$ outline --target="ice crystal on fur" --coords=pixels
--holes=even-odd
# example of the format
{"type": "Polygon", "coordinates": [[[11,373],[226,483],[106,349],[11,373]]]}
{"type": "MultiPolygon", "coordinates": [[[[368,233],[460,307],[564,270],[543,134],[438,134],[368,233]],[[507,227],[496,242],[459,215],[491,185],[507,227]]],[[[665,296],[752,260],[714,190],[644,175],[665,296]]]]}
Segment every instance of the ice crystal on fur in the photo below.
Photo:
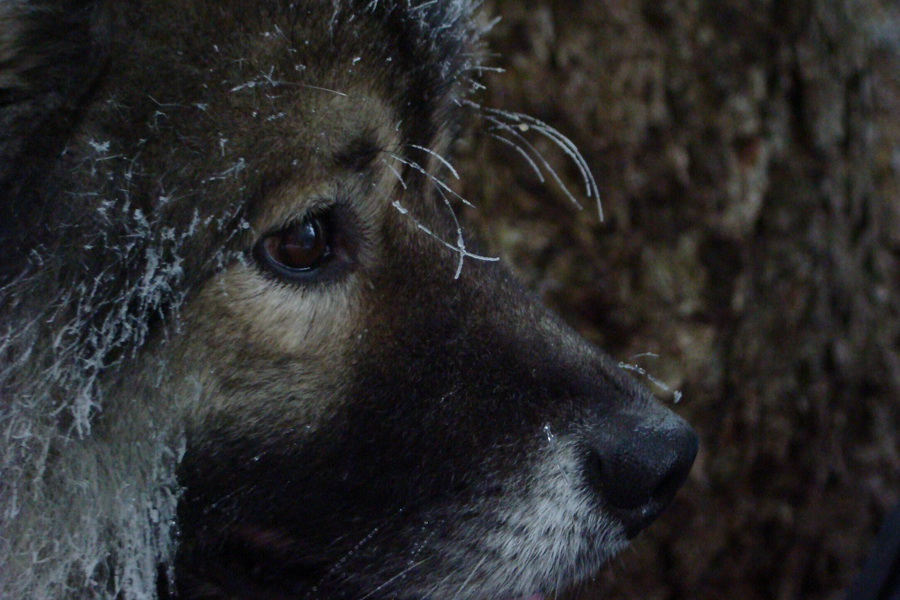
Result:
{"type": "MultiPolygon", "coordinates": [[[[454,277],[460,279],[465,260],[497,261],[469,250],[452,203],[468,203],[441,176],[461,177],[445,154],[466,107],[475,110],[498,140],[514,147],[543,182],[545,170],[574,202],[578,201],[523,133],[528,129],[550,140],[572,160],[584,178],[586,196],[599,200],[598,188],[583,158],[569,139],[537,119],[476,105],[467,99],[481,70],[479,40],[487,27],[472,16],[479,0],[335,0],[329,3],[263,2],[188,2],[184,13],[159,22],[134,15],[151,4],[21,0],[0,5],[0,198],[6,212],[0,227],[0,436],[0,598],[94,598],[154,599],[161,569],[170,580],[177,550],[176,509],[184,492],[175,477],[189,444],[182,428],[185,414],[208,398],[203,377],[185,378],[166,351],[181,333],[185,308],[206,283],[239,266],[249,273],[247,288],[266,280],[252,266],[253,212],[266,194],[326,193],[286,187],[287,171],[307,169],[291,152],[292,135],[306,123],[285,100],[300,89],[322,127],[296,145],[318,156],[330,151],[328,111],[354,100],[362,113],[369,95],[385,94],[402,114],[390,114],[390,126],[402,143],[380,150],[390,189],[368,188],[456,261],[454,277]],[[433,199],[441,213],[442,230],[416,212],[414,189],[433,199]],[[357,25],[375,19],[395,48],[356,38],[357,25]],[[428,91],[395,83],[389,63],[395,50],[411,72],[410,80],[428,91]],[[342,60],[302,50],[312,41],[342,60]],[[436,120],[426,137],[413,116],[436,120]],[[338,67],[342,74],[370,70],[364,77],[329,78],[338,67]],[[223,18],[230,29],[204,30],[214,18],[223,18]],[[335,42],[354,45],[346,57],[335,42]]],[[[504,569],[502,562],[514,554],[514,539],[497,535],[487,541],[495,558],[484,557],[472,567],[459,552],[445,557],[453,576],[427,587],[450,597],[514,590],[520,592],[563,565],[572,548],[595,564],[601,553],[577,538],[566,518],[585,512],[587,501],[566,475],[575,452],[546,425],[550,454],[535,466],[552,483],[549,497],[529,488],[514,507],[489,507],[537,549],[542,531],[528,519],[538,510],[556,534],[546,564],[504,569]]],[[[442,523],[440,516],[427,520],[405,563],[364,591],[364,598],[409,582],[438,537],[426,524],[442,523]]],[[[335,579],[387,534],[376,526],[325,573],[322,583],[335,579]]],[[[615,546],[616,529],[591,517],[597,540],[615,546]]],[[[304,293],[281,283],[278,298],[296,302],[304,293]]],[[[355,301],[350,293],[333,303],[355,301]]]]}
{"type": "MultiPolygon", "coordinates": [[[[167,189],[167,174],[144,172],[141,147],[120,147],[114,138],[90,137],[80,147],[62,147],[62,168],[77,171],[78,188],[54,191],[67,199],[65,210],[47,213],[62,239],[32,241],[2,230],[7,263],[0,293],[3,362],[0,366],[0,427],[3,437],[0,471],[0,596],[12,598],[153,598],[156,593],[157,565],[172,564],[175,510],[179,492],[174,473],[184,447],[179,425],[167,416],[176,399],[161,396],[172,371],[163,359],[134,380],[131,367],[152,337],[158,345],[177,333],[179,309],[187,292],[184,267],[195,237],[217,230],[225,241],[247,229],[235,215],[196,214],[192,221],[178,225],[167,222],[165,209],[195,189],[167,189]],[[158,177],[159,196],[151,202],[133,193],[151,177],[158,177]],[[30,248],[23,257],[15,254],[28,244],[30,248]]],[[[0,10],[0,88],[14,102],[0,107],[0,185],[4,203],[37,202],[16,178],[28,169],[15,170],[10,166],[32,158],[21,154],[22,140],[37,130],[40,121],[78,102],[95,73],[81,63],[107,42],[100,38],[85,50],[77,34],[94,30],[110,35],[89,2],[75,8],[48,0],[6,3],[0,10]],[[51,90],[55,80],[39,78],[52,62],[71,66],[72,79],[51,90]],[[62,45],[54,39],[67,30],[75,34],[62,45]]],[[[479,1],[423,2],[334,1],[334,25],[352,20],[362,11],[398,14],[420,33],[415,37],[438,57],[445,76],[463,81],[474,68],[476,55],[462,55],[462,49],[474,47],[482,30],[469,20],[479,1]],[[448,45],[458,49],[452,54],[441,54],[448,45]]],[[[196,187],[212,186],[241,177],[250,164],[242,157],[232,155],[230,136],[219,134],[209,171],[196,177],[196,187]]],[[[149,123],[151,131],[164,131],[171,112],[193,107],[205,113],[211,104],[189,95],[172,102],[150,96],[155,108],[149,123]]],[[[276,94],[284,84],[271,69],[229,87],[232,94],[250,93],[266,87],[276,94]]],[[[203,263],[213,272],[236,258],[225,252],[208,257],[203,263]]],[[[114,111],[118,100],[110,96],[108,106],[114,111]]],[[[35,218],[23,213],[23,223],[35,218]]]]}

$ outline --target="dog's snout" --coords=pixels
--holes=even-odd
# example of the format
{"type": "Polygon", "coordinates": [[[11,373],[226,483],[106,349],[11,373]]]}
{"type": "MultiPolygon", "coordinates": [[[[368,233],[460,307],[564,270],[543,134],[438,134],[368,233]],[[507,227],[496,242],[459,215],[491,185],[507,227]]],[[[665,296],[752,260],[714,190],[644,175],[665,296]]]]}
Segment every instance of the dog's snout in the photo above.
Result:
{"type": "Polygon", "coordinates": [[[684,420],[662,407],[652,406],[649,416],[631,412],[623,412],[602,418],[587,435],[587,449],[584,466],[586,479],[608,509],[622,521],[629,536],[634,535],[649,524],[668,504],[686,479],[698,450],[698,436],[684,420]]]}

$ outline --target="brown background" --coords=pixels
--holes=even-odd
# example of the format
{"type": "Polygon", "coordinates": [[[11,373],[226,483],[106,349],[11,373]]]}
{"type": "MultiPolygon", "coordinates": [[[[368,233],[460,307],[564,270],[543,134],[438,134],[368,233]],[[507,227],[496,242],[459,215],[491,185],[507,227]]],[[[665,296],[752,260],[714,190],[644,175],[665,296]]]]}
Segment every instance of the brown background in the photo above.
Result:
{"type": "MultiPolygon", "coordinates": [[[[675,408],[695,425],[703,446],[688,484],[664,517],[576,597],[618,599],[748,599],[838,598],[858,570],[880,522],[900,496],[900,206],[897,171],[900,166],[900,18],[894,2],[869,0],[626,0],[535,2],[494,0],[487,12],[504,17],[490,35],[491,64],[508,70],[489,74],[479,102],[541,118],[570,137],[583,152],[599,183],[607,219],[600,223],[589,199],[579,212],[551,178],[543,184],[515,151],[490,137],[490,123],[482,122],[460,150],[465,195],[479,206],[470,216],[491,246],[580,331],[620,359],[640,365],[684,396],[675,408]]],[[[524,133],[581,199],[584,188],[573,162],[531,130],[524,133]]],[[[673,395],[657,388],[659,398],[671,405],[673,395]]]]}

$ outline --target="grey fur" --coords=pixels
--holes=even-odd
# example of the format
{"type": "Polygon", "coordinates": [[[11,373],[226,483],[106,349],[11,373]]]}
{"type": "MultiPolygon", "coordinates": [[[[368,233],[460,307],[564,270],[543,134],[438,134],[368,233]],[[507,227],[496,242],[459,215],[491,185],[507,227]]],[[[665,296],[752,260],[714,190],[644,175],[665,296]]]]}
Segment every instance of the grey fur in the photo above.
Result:
{"type": "MultiPolygon", "coordinates": [[[[519,288],[503,270],[467,248],[440,173],[453,170],[445,156],[463,123],[484,26],[473,14],[480,2],[382,0],[318,2],[38,0],[0,5],[0,201],[9,217],[0,229],[0,431],[0,598],[151,598],[176,586],[183,597],[446,597],[464,600],[545,592],[584,577],[624,545],[628,537],[671,498],[668,487],[639,518],[607,507],[582,471],[596,425],[633,410],[657,417],[652,401],[606,357],[580,339],[519,288]],[[334,243],[345,264],[303,282],[280,279],[259,258],[260,239],[323,210],[337,222],[334,243]],[[487,415],[503,415],[508,432],[487,426],[487,415]],[[560,435],[547,447],[549,427],[560,435]]],[[[668,433],[685,427],[667,417],[653,421],[668,433]]],[[[572,153],[569,142],[549,128],[543,132],[572,153]]],[[[485,111],[506,124],[510,114],[485,111]]]]}

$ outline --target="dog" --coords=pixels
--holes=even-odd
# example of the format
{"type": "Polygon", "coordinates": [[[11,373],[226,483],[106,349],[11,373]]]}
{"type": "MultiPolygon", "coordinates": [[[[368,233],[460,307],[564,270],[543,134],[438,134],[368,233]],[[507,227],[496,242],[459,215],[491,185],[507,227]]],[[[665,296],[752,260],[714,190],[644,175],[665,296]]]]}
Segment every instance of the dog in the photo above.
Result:
{"type": "Polygon", "coordinates": [[[474,0],[122,0],[8,0],[0,6],[0,232],[3,371],[0,380],[3,431],[1,596],[9,598],[372,599],[510,600],[541,597],[592,575],[658,515],[685,481],[697,451],[697,437],[684,421],[660,405],[613,360],[579,337],[464,233],[455,213],[463,201],[453,189],[452,145],[473,118],[486,120],[511,141],[529,126],[565,144],[569,141],[538,121],[479,106],[474,99],[486,25],[474,0]]]}

